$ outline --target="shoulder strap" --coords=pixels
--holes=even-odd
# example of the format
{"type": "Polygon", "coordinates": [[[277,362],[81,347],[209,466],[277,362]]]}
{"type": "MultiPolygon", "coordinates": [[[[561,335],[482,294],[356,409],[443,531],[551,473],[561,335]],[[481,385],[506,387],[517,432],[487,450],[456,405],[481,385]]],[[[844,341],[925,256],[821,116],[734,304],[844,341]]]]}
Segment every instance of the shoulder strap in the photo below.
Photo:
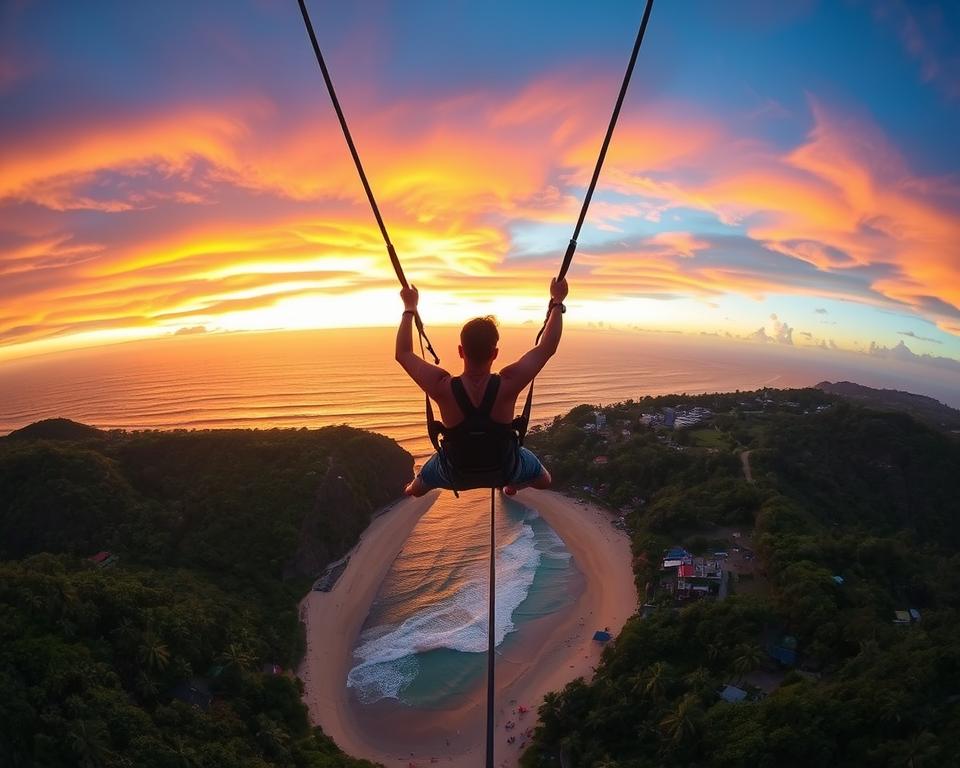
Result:
{"type": "Polygon", "coordinates": [[[477,410],[470,400],[463,385],[461,378],[460,376],[451,378],[451,386],[452,392],[465,417],[469,419],[477,410]]]}
{"type": "Polygon", "coordinates": [[[428,437],[435,450],[439,453],[440,449],[439,437],[443,434],[444,430],[442,422],[436,420],[429,395],[425,395],[425,407],[428,437]]]}
{"type": "Polygon", "coordinates": [[[476,410],[478,416],[488,418],[491,412],[500,387],[501,380],[499,374],[491,374],[482,401],[476,410]]]}
{"type": "Polygon", "coordinates": [[[522,413],[513,420],[512,425],[517,434],[519,443],[522,447],[525,438],[530,418],[532,408],[533,390],[534,380],[530,383],[522,413]]]}

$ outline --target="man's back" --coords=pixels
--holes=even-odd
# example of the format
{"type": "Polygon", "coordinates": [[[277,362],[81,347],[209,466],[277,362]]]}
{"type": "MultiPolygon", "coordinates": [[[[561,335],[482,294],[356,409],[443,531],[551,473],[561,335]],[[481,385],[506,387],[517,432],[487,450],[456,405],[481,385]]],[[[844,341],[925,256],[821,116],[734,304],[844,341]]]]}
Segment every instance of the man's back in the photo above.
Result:
{"type": "MultiPolygon", "coordinates": [[[[529,380],[523,383],[523,377],[517,375],[516,363],[505,368],[501,375],[501,383],[490,414],[492,421],[504,424],[511,423],[515,415],[517,399],[529,380]]],[[[452,427],[463,421],[464,415],[453,393],[452,382],[454,377],[448,374],[438,384],[431,396],[438,405],[441,420],[445,427],[452,427]]],[[[492,371],[476,373],[464,373],[459,376],[470,402],[477,407],[482,401],[491,377],[492,371]]]]}

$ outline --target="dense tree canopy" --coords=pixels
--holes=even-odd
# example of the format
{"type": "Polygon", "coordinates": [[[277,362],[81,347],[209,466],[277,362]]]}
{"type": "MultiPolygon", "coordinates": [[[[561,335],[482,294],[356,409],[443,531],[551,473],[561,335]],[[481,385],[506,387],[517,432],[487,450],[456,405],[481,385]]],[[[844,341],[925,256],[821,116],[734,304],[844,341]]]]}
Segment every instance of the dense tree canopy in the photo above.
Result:
{"type": "Polygon", "coordinates": [[[30,432],[0,443],[0,766],[242,767],[290,766],[326,768],[369,765],[346,757],[307,720],[299,682],[288,673],[272,674],[273,664],[288,670],[298,662],[304,645],[296,605],[318,569],[353,545],[375,509],[396,497],[413,469],[411,457],[386,438],[350,429],[96,434],[70,427],[75,441],[30,439],[30,432]],[[104,549],[119,557],[119,564],[101,569],[87,558],[104,549]]]}
{"type": "Polygon", "coordinates": [[[928,766],[949,764],[960,752],[960,442],[900,414],[865,410],[818,391],[776,392],[761,404],[759,393],[682,399],[717,411],[705,442],[694,432],[679,441],[676,432],[645,429],[634,421],[642,413],[677,404],[679,397],[659,398],[604,408],[608,429],[587,428],[593,408],[561,419],[535,436],[537,450],[552,456],[560,481],[626,513],[635,551],[638,582],[643,586],[655,579],[663,546],[681,542],[694,550],[730,524],[750,532],[770,591],[756,596],[735,593],[725,601],[677,606],[664,599],[631,620],[605,654],[592,683],[577,681],[547,698],[532,747],[522,756],[525,767],[566,764],[587,768],[646,768],[680,766],[928,766]],[[786,635],[797,645],[798,668],[785,667],[770,656],[770,648],[786,635]],[[744,703],[727,703],[718,695],[724,685],[742,685],[752,693],[744,703]],[[759,672],[776,681],[768,696],[744,680],[759,672]],[[894,625],[894,610],[918,609],[921,620],[894,625]],[[746,482],[738,455],[750,449],[754,485],[746,482]]]}

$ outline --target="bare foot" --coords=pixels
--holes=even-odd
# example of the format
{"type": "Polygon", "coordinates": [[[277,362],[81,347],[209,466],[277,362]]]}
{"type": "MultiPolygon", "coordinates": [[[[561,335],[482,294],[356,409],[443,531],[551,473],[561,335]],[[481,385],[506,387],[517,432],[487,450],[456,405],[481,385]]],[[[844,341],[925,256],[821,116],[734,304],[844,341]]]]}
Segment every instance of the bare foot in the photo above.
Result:
{"type": "Polygon", "coordinates": [[[536,489],[546,489],[550,487],[552,483],[552,477],[546,469],[543,469],[541,473],[532,482],[516,485],[510,485],[504,486],[502,490],[505,495],[512,496],[516,494],[518,490],[529,487],[536,489]]]}
{"type": "Polygon", "coordinates": [[[404,490],[405,495],[416,497],[421,497],[427,493],[430,489],[429,487],[425,485],[419,476],[416,476],[413,481],[408,484],[404,490]]]}

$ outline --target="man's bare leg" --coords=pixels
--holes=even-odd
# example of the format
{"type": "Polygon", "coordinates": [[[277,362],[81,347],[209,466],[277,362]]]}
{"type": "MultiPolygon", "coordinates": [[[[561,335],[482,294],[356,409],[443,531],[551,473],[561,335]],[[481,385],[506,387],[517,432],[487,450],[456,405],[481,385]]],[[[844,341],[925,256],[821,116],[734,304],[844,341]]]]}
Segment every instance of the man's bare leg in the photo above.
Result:
{"type": "Polygon", "coordinates": [[[421,497],[432,489],[424,483],[418,474],[406,487],[404,491],[405,495],[416,497],[421,497]]]}
{"type": "Polygon", "coordinates": [[[527,487],[538,489],[548,489],[552,483],[552,478],[549,472],[544,468],[538,476],[531,481],[527,483],[503,486],[503,493],[509,496],[515,495],[517,491],[527,487]]]}

